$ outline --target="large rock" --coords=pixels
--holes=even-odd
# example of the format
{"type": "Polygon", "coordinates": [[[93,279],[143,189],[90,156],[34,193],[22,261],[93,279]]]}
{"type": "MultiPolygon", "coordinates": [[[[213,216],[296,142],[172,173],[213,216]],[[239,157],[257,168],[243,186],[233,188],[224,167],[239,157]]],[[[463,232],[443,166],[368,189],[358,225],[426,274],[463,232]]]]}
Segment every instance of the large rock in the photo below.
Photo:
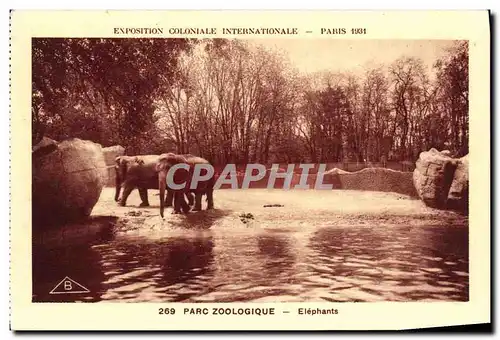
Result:
{"type": "Polygon", "coordinates": [[[45,137],[43,137],[38,143],[32,147],[32,159],[37,159],[44,156],[49,154],[56,150],[58,148],[58,144],[55,140],[45,137]]]}
{"type": "Polygon", "coordinates": [[[58,143],[54,141],[41,148],[45,149],[56,143],[56,147],[52,152],[41,155],[40,150],[36,153],[40,156],[35,156],[35,150],[39,150],[36,145],[33,149],[32,180],[32,199],[33,225],[39,227],[82,219],[89,216],[101,193],[103,187],[107,180],[107,172],[101,145],[88,141],[77,139],[71,139],[58,143]]]}
{"type": "Polygon", "coordinates": [[[469,166],[468,155],[467,155],[457,160],[457,166],[454,175],[452,183],[448,195],[448,206],[452,208],[456,208],[462,210],[468,210],[469,183],[469,166]]]}
{"type": "Polygon", "coordinates": [[[435,208],[447,208],[448,195],[454,176],[457,165],[457,160],[451,157],[448,151],[440,152],[433,148],[428,151],[420,153],[419,158],[416,163],[416,167],[413,173],[413,180],[417,193],[426,205],[435,208]]]}
{"type": "Polygon", "coordinates": [[[124,147],[118,145],[107,147],[102,149],[104,155],[104,159],[107,167],[108,180],[105,186],[115,186],[116,174],[114,166],[116,157],[124,155],[125,151],[124,147]]]}

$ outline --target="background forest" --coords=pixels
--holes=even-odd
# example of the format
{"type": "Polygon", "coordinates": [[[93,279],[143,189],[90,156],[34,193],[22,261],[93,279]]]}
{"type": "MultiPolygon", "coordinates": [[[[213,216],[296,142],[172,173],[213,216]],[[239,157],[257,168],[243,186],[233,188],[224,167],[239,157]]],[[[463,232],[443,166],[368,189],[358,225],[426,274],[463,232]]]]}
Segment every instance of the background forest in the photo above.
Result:
{"type": "Polygon", "coordinates": [[[127,154],[157,154],[165,152],[192,153],[206,158],[215,164],[238,163],[358,162],[401,161],[416,161],[419,153],[432,147],[450,150],[456,157],[468,154],[468,46],[466,41],[457,41],[438,58],[430,72],[419,58],[404,55],[389,64],[366,68],[362,74],[322,72],[306,75],[297,70],[282,51],[263,47],[240,40],[133,39],[33,39],[32,54],[32,130],[34,143],[43,135],[58,140],[73,137],[92,140],[106,146],[119,144],[125,147],[127,154]]]}

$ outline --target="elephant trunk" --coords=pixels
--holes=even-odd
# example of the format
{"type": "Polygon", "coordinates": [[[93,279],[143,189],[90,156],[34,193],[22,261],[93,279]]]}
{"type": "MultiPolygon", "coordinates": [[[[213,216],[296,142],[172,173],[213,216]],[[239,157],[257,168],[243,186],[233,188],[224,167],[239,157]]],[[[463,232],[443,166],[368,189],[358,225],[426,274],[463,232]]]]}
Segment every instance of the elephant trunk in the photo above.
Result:
{"type": "Polygon", "coordinates": [[[161,170],[160,172],[159,170],[159,186],[160,206],[160,214],[163,219],[164,216],[165,200],[166,180],[166,172],[165,170],[161,170]]]}

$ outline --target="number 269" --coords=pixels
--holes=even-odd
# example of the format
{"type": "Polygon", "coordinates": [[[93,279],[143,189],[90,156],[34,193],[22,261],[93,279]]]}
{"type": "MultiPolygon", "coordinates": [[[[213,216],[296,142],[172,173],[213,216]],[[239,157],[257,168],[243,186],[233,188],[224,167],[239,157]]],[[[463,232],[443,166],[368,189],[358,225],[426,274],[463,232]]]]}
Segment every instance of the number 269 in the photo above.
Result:
{"type": "Polygon", "coordinates": [[[162,315],[174,315],[175,313],[175,309],[173,308],[159,308],[159,314],[162,315]]]}

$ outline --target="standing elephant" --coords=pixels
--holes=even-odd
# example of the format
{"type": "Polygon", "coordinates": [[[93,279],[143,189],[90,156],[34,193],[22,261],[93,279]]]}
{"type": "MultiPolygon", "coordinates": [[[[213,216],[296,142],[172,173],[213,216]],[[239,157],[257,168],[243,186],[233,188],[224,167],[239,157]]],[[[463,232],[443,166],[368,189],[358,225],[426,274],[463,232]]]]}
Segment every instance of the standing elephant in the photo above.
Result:
{"type": "MultiPolygon", "coordinates": [[[[201,199],[204,194],[207,196],[207,209],[213,209],[213,190],[215,181],[213,176],[206,180],[198,182],[197,188],[191,189],[190,187],[195,165],[200,164],[211,165],[206,159],[191,155],[179,155],[170,153],[160,155],[157,166],[160,195],[160,214],[163,218],[164,206],[163,199],[166,189],[174,191],[174,213],[180,213],[181,211],[188,212],[189,208],[183,198],[183,194],[188,192],[195,193],[195,198],[194,211],[201,211],[201,199]],[[176,184],[186,183],[184,189],[173,189],[167,185],[167,174],[171,167],[177,164],[187,164],[190,170],[182,169],[177,169],[173,177],[173,182],[176,184]]],[[[202,176],[206,174],[206,169],[201,174],[202,176]]]]}
{"type": "MultiPolygon", "coordinates": [[[[116,157],[116,163],[115,167],[116,173],[116,186],[115,201],[119,201],[121,206],[125,206],[128,197],[133,190],[137,188],[139,192],[141,200],[141,207],[149,206],[147,191],[149,189],[159,189],[158,181],[157,164],[159,157],[158,155],[141,155],[139,156],[122,156],[116,157]],[[123,192],[120,199],[120,191],[123,186],[123,192]]],[[[167,206],[172,206],[172,204],[174,193],[169,191],[166,202],[167,206]]],[[[187,194],[189,204],[193,204],[194,199],[192,195],[187,194]]]]}

